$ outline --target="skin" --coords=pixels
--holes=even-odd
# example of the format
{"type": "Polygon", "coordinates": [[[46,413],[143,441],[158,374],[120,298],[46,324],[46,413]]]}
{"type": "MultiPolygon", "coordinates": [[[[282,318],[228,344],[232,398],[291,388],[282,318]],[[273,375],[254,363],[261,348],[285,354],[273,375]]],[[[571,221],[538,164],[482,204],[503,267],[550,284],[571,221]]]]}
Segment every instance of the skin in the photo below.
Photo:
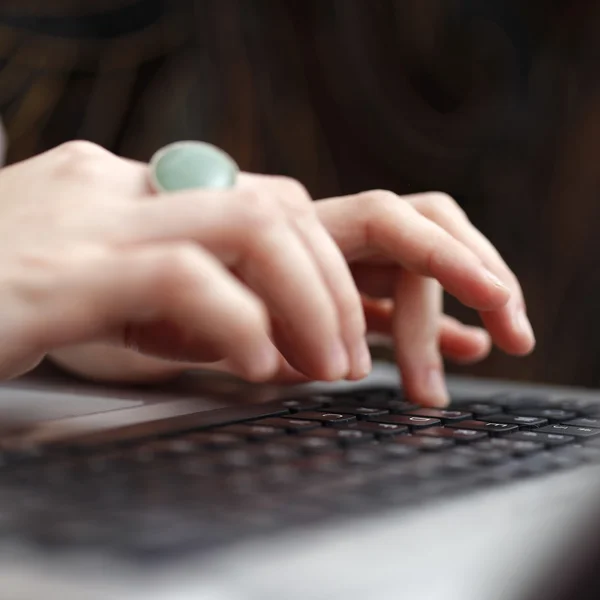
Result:
{"type": "Polygon", "coordinates": [[[424,405],[441,406],[448,401],[443,375],[443,357],[463,362],[479,360],[488,354],[492,342],[508,353],[520,355],[531,352],[534,342],[519,284],[493,247],[471,224],[453,200],[441,193],[401,197],[379,190],[314,203],[300,183],[287,178],[243,174],[235,188],[223,191],[194,191],[157,197],[148,186],[148,165],[122,159],[88,142],[72,142],[0,171],[0,305],[2,309],[0,363],[0,377],[6,379],[28,371],[47,356],[67,370],[93,379],[143,381],[170,378],[190,368],[212,368],[254,381],[363,379],[372,367],[365,337],[368,330],[392,336],[399,365],[409,397],[424,405]],[[442,314],[442,288],[479,313],[487,330],[465,326],[442,314]]]}

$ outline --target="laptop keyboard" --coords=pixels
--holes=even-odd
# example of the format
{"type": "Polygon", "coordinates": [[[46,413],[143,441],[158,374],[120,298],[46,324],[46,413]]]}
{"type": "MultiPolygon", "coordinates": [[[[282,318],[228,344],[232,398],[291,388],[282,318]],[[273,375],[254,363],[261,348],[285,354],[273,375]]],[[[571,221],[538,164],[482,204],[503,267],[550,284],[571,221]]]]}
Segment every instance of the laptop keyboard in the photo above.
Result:
{"type": "Polygon", "coordinates": [[[578,400],[551,401],[546,398],[504,394],[473,402],[456,400],[448,410],[421,408],[404,400],[399,389],[373,389],[350,395],[314,396],[265,404],[252,420],[231,419],[219,426],[109,444],[54,447],[4,452],[0,466],[0,538],[15,538],[54,549],[97,550],[145,559],[164,558],[190,551],[212,550],[217,546],[294,527],[392,508],[409,507],[491,485],[498,485],[600,461],[600,405],[578,400]]]}

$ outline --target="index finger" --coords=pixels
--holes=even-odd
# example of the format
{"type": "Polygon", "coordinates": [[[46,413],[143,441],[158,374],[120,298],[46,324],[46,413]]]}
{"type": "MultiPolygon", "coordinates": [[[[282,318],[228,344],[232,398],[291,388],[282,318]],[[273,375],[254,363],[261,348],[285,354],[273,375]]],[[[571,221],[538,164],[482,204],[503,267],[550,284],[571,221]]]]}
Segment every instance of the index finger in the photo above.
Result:
{"type": "Polygon", "coordinates": [[[391,192],[376,191],[350,197],[329,199],[317,203],[317,213],[349,262],[374,255],[381,254],[411,272],[437,279],[447,292],[469,307],[483,311],[498,309],[509,301],[510,291],[473,251],[442,228],[419,213],[413,206],[391,192]]]}

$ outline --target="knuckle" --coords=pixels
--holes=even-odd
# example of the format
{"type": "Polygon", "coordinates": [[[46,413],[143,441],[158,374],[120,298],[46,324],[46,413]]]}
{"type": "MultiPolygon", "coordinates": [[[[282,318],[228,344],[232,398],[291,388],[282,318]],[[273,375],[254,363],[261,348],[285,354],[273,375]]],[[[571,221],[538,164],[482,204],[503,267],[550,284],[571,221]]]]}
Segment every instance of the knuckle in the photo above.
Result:
{"type": "Polygon", "coordinates": [[[111,154],[102,147],[91,142],[83,141],[69,141],[58,147],[55,151],[61,159],[58,168],[58,174],[65,177],[74,178],[79,180],[94,181],[106,178],[106,170],[102,160],[111,154]]]}
{"type": "Polygon", "coordinates": [[[250,234],[259,231],[268,230],[278,225],[282,220],[282,213],[276,202],[273,201],[268,195],[255,190],[248,190],[240,197],[241,209],[240,213],[244,226],[250,234]]]}
{"type": "Polygon", "coordinates": [[[458,218],[462,218],[467,219],[467,216],[463,209],[453,197],[443,192],[432,192],[422,195],[418,203],[421,213],[430,218],[441,218],[450,220],[454,220],[458,218]]]}
{"type": "Polygon", "coordinates": [[[306,188],[298,181],[292,178],[284,176],[275,176],[275,181],[278,185],[284,206],[289,215],[296,218],[311,217],[316,213],[313,201],[306,188]]]}
{"type": "Polygon", "coordinates": [[[289,194],[294,194],[308,201],[309,195],[304,185],[297,180],[291,177],[278,175],[272,177],[272,181],[276,184],[281,188],[282,192],[286,192],[289,194]]]}
{"type": "Polygon", "coordinates": [[[365,217],[368,222],[379,222],[382,220],[386,220],[388,215],[402,200],[398,195],[390,191],[377,189],[362,193],[357,196],[358,205],[358,209],[365,217]]]}
{"type": "Polygon", "coordinates": [[[387,213],[390,209],[390,207],[398,203],[401,199],[398,195],[390,191],[377,189],[362,193],[358,197],[360,206],[364,207],[368,213],[372,214],[387,213]]]}

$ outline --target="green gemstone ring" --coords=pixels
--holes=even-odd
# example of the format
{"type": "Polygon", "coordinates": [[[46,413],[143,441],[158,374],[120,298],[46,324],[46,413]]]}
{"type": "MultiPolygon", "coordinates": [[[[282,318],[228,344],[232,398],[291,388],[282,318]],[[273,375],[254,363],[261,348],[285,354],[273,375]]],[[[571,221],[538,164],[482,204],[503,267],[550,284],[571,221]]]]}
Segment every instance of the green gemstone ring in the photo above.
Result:
{"type": "Polygon", "coordinates": [[[235,185],[239,169],[238,165],[227,153],[215,146],[207,143],[195,141],[180,141],[163,147],[155,153],[150,162],[150,174],[151,184],[157,193],[171,192],[195,189],[226,189],[235,185]]]}

